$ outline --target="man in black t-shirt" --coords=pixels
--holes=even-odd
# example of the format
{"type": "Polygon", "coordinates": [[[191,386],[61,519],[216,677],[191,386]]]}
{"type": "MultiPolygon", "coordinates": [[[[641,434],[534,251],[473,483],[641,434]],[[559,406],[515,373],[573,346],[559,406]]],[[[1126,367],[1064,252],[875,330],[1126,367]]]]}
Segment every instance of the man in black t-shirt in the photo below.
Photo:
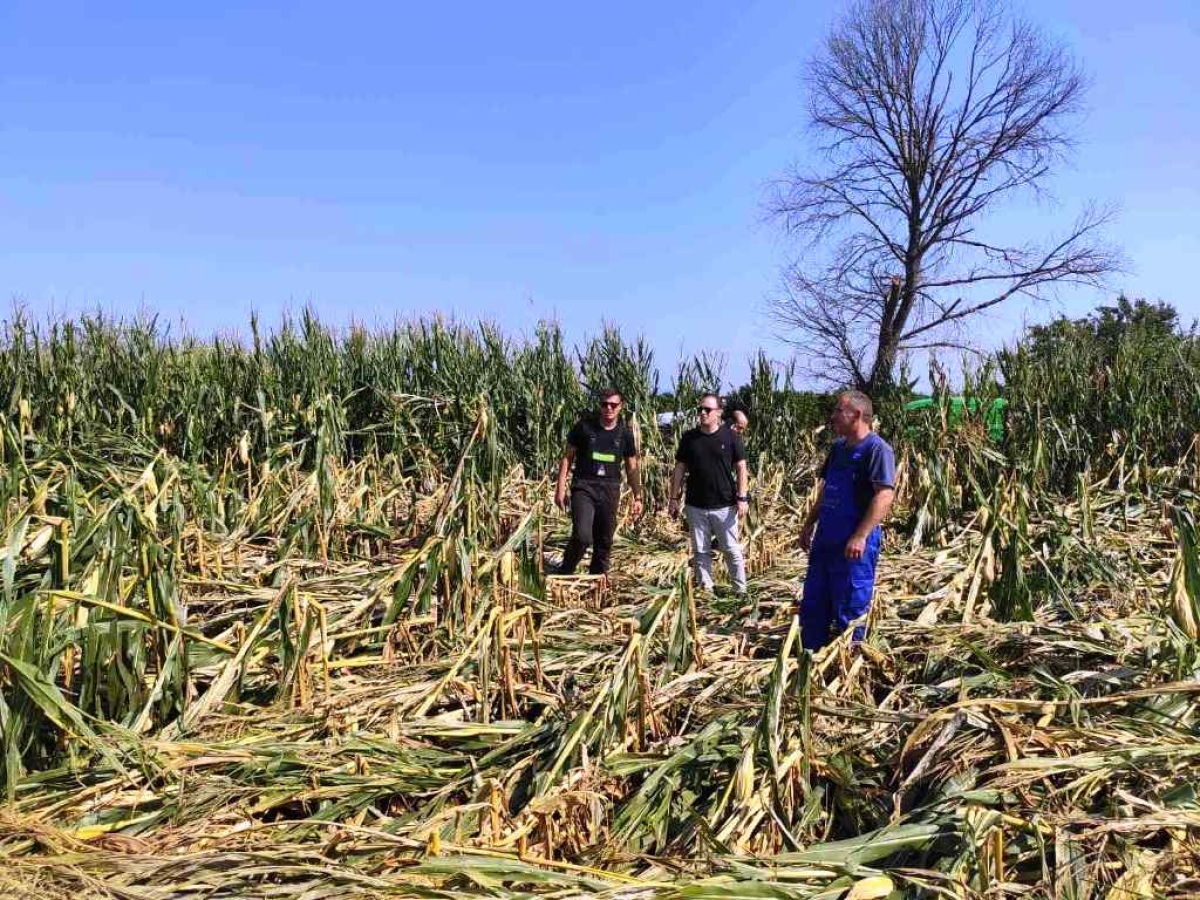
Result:
{"type": "Polygon", "coordinates": [[[680,494],[686,477],[685,513],[689,527],[696,584],[706,590],[712,591],[712,539],[714,534],[725,557],[737,594],[744,595],[746,591],[745,563],[738,533],[738,521],[748,510],[748,470],[745,452],[740,435],[721,422],[722,401],[716,394],[704,394],[699,404],[700,426],[684,433],[677,451],[671,489],[669,511],[672,517],[678,514],[680,494]]]}
{"type": "Polygon", "coordinates": [[[621,467],[625,467],[633,497],[633,515],[641,516],[643,506],[637,451],[632,430],[618,417],[623,402],[620,393],[614,390],[606,390],[601,393],[600,409],[595,416],[582,419],[569,432],[565,451],[560,463],[555,498],[557,505],[564,511],[568,509],[567,476],[574,464],[569,506],[572,517],[572,531],[559,572],[564,575],[573,574],[589,545],[593,547],[589,570],[590,574],[604,574],[608,571],[620,497],[621,467]]]}

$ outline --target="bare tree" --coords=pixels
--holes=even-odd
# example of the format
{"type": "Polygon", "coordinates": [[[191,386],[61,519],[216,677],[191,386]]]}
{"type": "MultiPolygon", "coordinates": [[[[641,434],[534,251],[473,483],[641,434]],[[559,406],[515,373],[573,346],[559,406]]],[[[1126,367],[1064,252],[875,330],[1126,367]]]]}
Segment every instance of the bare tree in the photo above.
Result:
{"type": "Polygon", "coordinates": [[[1110,212],[1090,206],[1063,235],[1042,243],[996,239],[982,232],[984,213],[1020,192],[1044,193],[1046,177],[1070,148],[1069,126],[1084,91],[1084,79],[1067,51],[1013,14],[1002,0],[861,0],[833,30],[809,69],[809,116],[825,165],[821,172],[794,171],[777,185],[768,207],[790,233],[802,239],[800,259],[785,271],[785,291],[772,302],[772,314],[793,342],[808,351],[813,368],[829,378],[872,391],[891,383],[899,359],[908,351],[961,346],[963,322],[1014,297],[1043,298],[1053,286],[1071,283],[1098,286],[1117,265],[1117,256],[1097,241],[1110,212]]]}

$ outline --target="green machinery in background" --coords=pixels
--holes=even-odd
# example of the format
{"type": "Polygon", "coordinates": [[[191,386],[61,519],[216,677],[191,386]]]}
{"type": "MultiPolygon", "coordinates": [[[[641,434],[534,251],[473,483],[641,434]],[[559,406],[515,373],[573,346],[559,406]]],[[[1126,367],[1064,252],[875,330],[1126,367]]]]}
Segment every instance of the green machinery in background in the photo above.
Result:
{"type": "MultiPolygon", "coordinates": [[[[983,421],[990,439],[994,442],[1001,442],[1005,437],[1007,400],[1001,396],[991,401],[983,412],[983,421]]],[[[980,414],[981,402],[977,397],[965,398],[959,395],[948,398],[948,424],[954,426],[962,422],[964,408],[969,416],[976,416],[980,414]]],[[[931,397],[925,397],[906,403],[903,408],[906,414],[918,413],[924,410],[938,411],[940,401],[931,397]]]]}

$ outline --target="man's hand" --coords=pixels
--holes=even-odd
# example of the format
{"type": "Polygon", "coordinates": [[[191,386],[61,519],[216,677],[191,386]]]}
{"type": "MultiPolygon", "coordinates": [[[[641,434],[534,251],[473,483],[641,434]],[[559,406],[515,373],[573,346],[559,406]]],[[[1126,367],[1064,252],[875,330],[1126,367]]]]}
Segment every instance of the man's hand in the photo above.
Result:
{"type": "Polygon", "coordinates": [[[846,559],[851,560],[859,560],[864,556],[866,545],[866,538],[856,534],[851,536],[846,545],[844,553],[846,559]]]}
{"type": "Polygon", "coordinates": [[[634,497],[632,503],[632,510],[633,518],[638,519],[642,516],[644,509],[644,504],[642,498],[640,497],[634,497]]]}
{"type": "Polygon", "coordinates": [[[562,511],[566,512],[568,508],[567,494],[564,486],[560,486],[556,489],[555,498],[555,503],[562,511]]]}
{"type": "Polygon", "coordinates": [[[812,547],[812,543],[814,528],[813,524],[809,523],[803,527],[799,537],[799,543],[801,548],[806,552],[810,552],[812,547]]]}
{"type": "Polygon", "coordinates": [[[739,518],[745,518],[748,513],[749,505],[748,501],[742,500],[737,502],[737,514],[739,518]]]}

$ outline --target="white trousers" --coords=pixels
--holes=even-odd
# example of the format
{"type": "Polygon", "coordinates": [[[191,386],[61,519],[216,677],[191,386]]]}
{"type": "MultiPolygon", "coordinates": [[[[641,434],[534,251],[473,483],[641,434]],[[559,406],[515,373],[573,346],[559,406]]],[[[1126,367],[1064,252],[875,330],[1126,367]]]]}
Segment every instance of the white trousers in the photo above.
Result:
{"type": "Polygon", "coordinates": [[[746,590],[746,574],[744,557],[739,538],[737,506],[713,509],[704,509],[687,505],[684,509],[690,533],[695,578],[698,585],[709,591],[713,586],[712,563],[712,537],[716,535],[718,546],[723,552],[736,592],[742,595],[746,590]]]}

